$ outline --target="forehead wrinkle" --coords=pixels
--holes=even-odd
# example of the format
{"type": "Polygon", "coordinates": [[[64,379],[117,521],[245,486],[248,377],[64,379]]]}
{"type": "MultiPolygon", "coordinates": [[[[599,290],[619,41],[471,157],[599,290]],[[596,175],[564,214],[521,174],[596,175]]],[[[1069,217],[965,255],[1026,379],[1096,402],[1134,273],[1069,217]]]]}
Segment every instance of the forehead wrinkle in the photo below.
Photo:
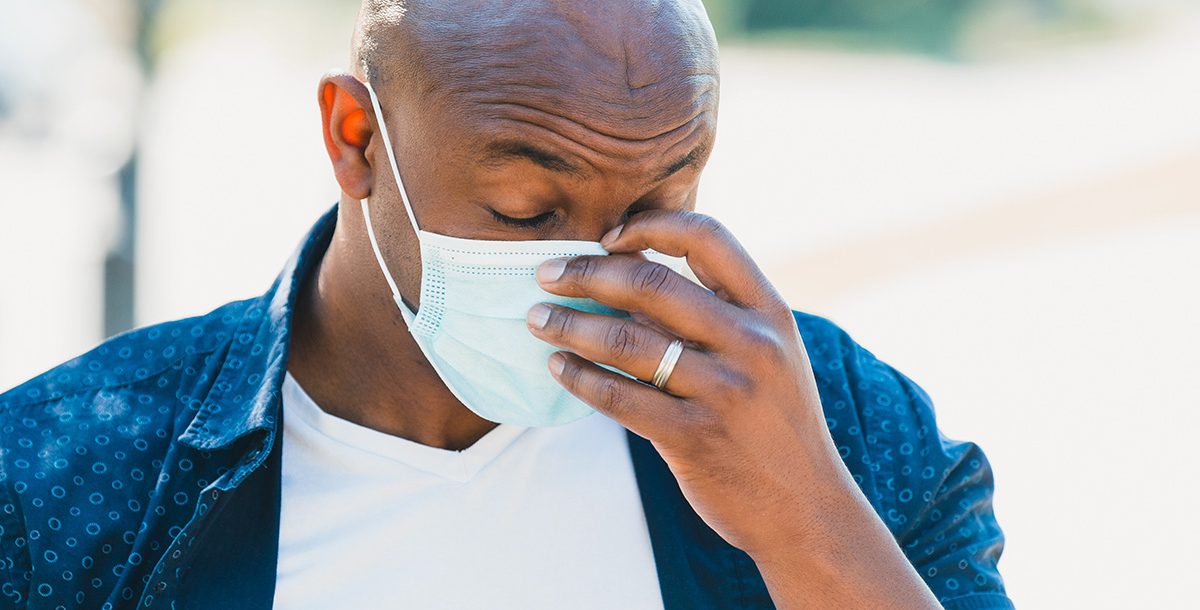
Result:
{"type": "MultiPolygon", "coordinates": [[[[711,147],[713,114],[706,110],[701,112],[683,124],[649,139],[627,140],[599,134],[572,121],[538,109],[532,109],[515,104],[503,104],[500,113],[489,113],[488,118],[511,124],[521,125],[520,129],[492,127],[488,132],[497,139],[512,137],[519,139],[529,132],[545,137],[573,157],[581,160],[591,169],[599,171],[605,168],[615,168],[627,165],[630,161],[639,162],[646,157],[663,158],[662,164],[669,163],[673,151],[708,140],[706,150],[711,147]]],[[[657,166],[652,169],[657,175],[663,168],[657,166]]]]}
{"type": "Polygon", "coordinates": [[[610,0],[597,5],[589,0],[529,0],[468,7],[476,13],[465,17],[441,4],[430,12],[413,9],[412,46],[420,50],[423,93],[453,102],[459,96],[507,95],[556,107],[578,107],[580,115],[608,122],[597,127],[631,140],[661,125],[644,123],[670,122],[672,117],[657,109],[690,108],[717,88],[715,49],[702,12],[684,2],[639,1],[632,6],[610,0]],[[636,27],[619,22],[618,16],[641,15],[636,27]]]}
{"type": "Polygon", "coordinates": [[[399,72],[406,82],[421,80],[428,89],[448,82],[485,80],[499,71],[516,71],[526,78],[532,76],[521,68],[540,67],[557,80],[573,74],[599,86],[586,93],[595,96],[640,89],[679,74],[717,74],[716,43],[701,0],[507,0],[364,0],[355,37],[355,55],[366,72],[368,63],[391,64],[395,59],[406,65],[381,65],[382,71],[399,72]]]}
{"type": "Polygon", "coordinates": [[[666,142],[674,143],[686,136],[692,126],[703,120],[710,110],[705,108],[673,126],[649,136],[627,137],[617,134],[605,133],[565,115],[552,111],[516,102],[494,102],[489,107],[502,111],[489,113],[494,118],[518,121],[545,128],[574,141],[598,139],[600,145],[594,148],[601,151],[636,148],[642,145],[659,146],[666,142]]]}
{"type": "Polygon", "coordinates": [[[534,85],[514,82],[503,88],[476,85],[459,91],[454,104],[466,115],[483,108],[485,113],[507,108],[524,116],[540,115],[550,121],[568,123],[613,140],[632,142],[658,139],[706,112],[716,110],[718,98],[715,79],[703,75],[689,78],[688,91],[649,91],[635,99],[628,99],[615,103],[589,96],[565,95],[557,88],[549,89],[534,85]]]}
{"type": "MultiPolygon", "coordinates": [[[[371,73],[390,86],[412,111],[427,113],[431,107],[446,125],[469,123],[474,116],[507,121],[574,152],[588,163],[627,165],[647,153],[659,156],[663,165],[673,161],[660,151],[673,149],[694,133],[711,133],[717,110],[719,83],[716,43],[699,0],[426,0],[366,0],[382,4],[399,2],[408,8],[402,19],[372,29],[380,71],[371,73]]],[[[485,126],[468,139],[492,137],[485,126]]]]}
{"type": "Polygon", "coordinates": [[[631,86],[622,75],[619,79],[597,60],[576,60],[559,62],[555,57],[538,56],[527,49],[520,49],[511,54],[481,53],[477,50],[454,57],[452,61],[430,60],[425,67],[425,93],[451,99],[462,96],[471,97],[506,96],[543,101],[556,106],[575,105],[602,112],[620,121],[646,117],[646,107],[668,107],[693,104],[717,88],[718,80],[713,72],[701,68],[675,71],[654,82],[631,86]]]}

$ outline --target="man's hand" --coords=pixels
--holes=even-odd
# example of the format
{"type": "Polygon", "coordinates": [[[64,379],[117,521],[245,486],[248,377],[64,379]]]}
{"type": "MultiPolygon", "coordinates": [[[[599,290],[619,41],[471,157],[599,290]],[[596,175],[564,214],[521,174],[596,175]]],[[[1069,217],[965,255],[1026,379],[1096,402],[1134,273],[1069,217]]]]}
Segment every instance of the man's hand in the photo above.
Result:
{"type": "Polygon", "coordinates": [[[755,558],[779,607],[813,607],[831,603],[844,607],[939,607],[854,483],[828,433],[810,363],[788,306],[734,237],[713,218],[689,212],[651,211],[638,214],[601,240],[612,256],[587,256],[548,261],[537,272],[543,289],[564,296],[589,298],[633,314],[627,320],[543,304],[530,309],[529,327],[536,336],[563,349],[550,358],[550,371],[572,393],[653,444],[672,470],[692,508],[722,537],[755,558]],[[669,344],[678,337],[686,347],[662,390],[597,366],[609,365],[642,380],[651,380],[669,344]],[[684,258],[707,290],[673,271],[637,254],[646,248],[684,258]]]}

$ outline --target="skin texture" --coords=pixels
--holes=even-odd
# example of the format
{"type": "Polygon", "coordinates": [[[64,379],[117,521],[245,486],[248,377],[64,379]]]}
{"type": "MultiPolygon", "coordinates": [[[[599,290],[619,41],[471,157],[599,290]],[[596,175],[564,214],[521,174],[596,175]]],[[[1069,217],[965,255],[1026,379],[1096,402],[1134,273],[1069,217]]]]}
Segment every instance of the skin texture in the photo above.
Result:
{"type": "Polygon", "coordinates": [[[829,438],[809,362],[788,307],[737,242],[719,222],[693,212],[698,181],[715,133],[718,83],[715,39],[698,0],[612,0],[442,1],[365,3],[354,42],[355,71],[326,75],[318,89],[326,147],[343,193],[331,247],[298,302],[289,369],[323,409],[338,417],[427,445],[455,449],[468,447],[496,425],[473,414],[453,397],[413,342],[372,257],[357,201],[369,196],[381,249],[409,306],[419,308],[420,264],[418,243],[403,209],[363,81],[370,80],[379,95],[415,214],[423,230],[477,239],[599,239],[614,256],[550,261],[537,277],[548,292],[595,299],[635,314],[632,322],[540,305],[529,311],[530,332],[563,350],[546,364],[565,388],[652,443],[668,463],[690,504],[714,530],[755,559],[779,608],[939,608],[850,477],[829,438]],[[613,366],[649,380],[669,342],[677,336],[687,345],[664,391],[608,372],[594,362],[613,366]],[[684,257],[711,294],[673,272],[636,255],[644,247],[684,257]],[[534,227],[497,218],[540,219],[534,227]]]}

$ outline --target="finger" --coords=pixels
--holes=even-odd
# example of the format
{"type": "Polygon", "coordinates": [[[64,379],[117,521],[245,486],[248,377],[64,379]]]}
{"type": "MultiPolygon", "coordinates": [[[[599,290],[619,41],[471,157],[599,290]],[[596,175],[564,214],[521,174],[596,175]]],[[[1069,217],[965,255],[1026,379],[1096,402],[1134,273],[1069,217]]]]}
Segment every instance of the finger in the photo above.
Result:
{"type": "MultiPolygon", "coordinates": [[[[623,319],[539,303],[529,310],[528,323],[531,332],[540,339],[596,363],[614,367],[646,382],[652,380],[669,346],[674,338],[629,319],[623,319]]],[[[714,358],[702,352],[685,347],[663,389],[673,395],[684,397],[700,397],[703,388],[711,385],[718,365],[714,358]]]]}
{"type": "Polygon", "coordinates": [[[725,345],[734,340],[744,312],[663,265],[640,257],[639,256],[580,256],[567,259],[554,259],[542,264],[537,271],[537,278],[543,289],[551,293],[572,297],[590,298],[615,308],[646,315],[673,334],[706,347],[725,345]]]}
{"type": "Polygon", "coordinates": [[[753,260],[737,240],[721,223],[706,215],[680,210],[650,210],[633,215],[625,224],[614,229],[604,236],[601,243],[611,253],[624,253],[652,249],[667,255],[686,258],[690,267],[705,286],[736,304],[757,307],[782,304],[782,299],[753,260]]]}
{"type": "Polygon", "coordinates": [[[565,352],[557,352],[551,355],[548,365],[553,376],[571,393],[636,434],[653,441],[667,441],[677,428],[674,424],[684,417],[686,404],[683,400],[659,391],[652,387],[605,369],[576,355],[565,352]]]}

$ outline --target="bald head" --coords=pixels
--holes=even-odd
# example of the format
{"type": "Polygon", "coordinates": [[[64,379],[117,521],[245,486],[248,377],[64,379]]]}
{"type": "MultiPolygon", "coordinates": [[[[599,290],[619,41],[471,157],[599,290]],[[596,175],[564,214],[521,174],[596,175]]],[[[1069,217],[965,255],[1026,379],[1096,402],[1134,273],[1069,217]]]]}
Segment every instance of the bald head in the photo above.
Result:
{"type": "MultiPolygon", "coordinates": [[[[364,0],[354,38],[354,73],[328,73],[317,87],[325,146],[343,194],[331,260],[346,259],[334,276],[372,269],[359,201],[370,197],[372,225],[405,301],[417,306],[421,279],[420,246],[392,171],[396,167],[421,231],[481,240],[597,240],[641,210],[692,210],[715,135],[718,95],[718,64],[715,38],[700,0],[364,0]],[[387,131],[395,155],[390,160],[379,133],[387,131]],[[377,109],[364,82],[379,95],[377,109]]],[[[353,280],[364,290],[378,282],[378,276],[367,272],[353,280]]]]}
{"type": "Polygon", "coordinates": [[[419,250],[377,131],[388,129],[395,161],[421,229],[475,240],[597,239],[641,209],[693,209],[701,173],[714,141],[718,98],[718,64],[715,38],[700,0],[364,0],[354,40],[354,74],[327,74],[319,88],[326,145],[347,203],[371,196],[373,213],[386,245],[416,261],[419,250]],[[363,81],[378,94],[381,114],[375,112],[363,81]]]}
{"type": "Polygon", "coordinates": [[[555,108],[567,118],[599,133],[620,140],[643,141],[667,133],[716,103],[718,69],[715,39],[701,0],[364,0],[353,47],[357,74],[391,96],[403,96],[422,104],[434,101],[464,109],[516,100],[536,109],[555,108]]]}

